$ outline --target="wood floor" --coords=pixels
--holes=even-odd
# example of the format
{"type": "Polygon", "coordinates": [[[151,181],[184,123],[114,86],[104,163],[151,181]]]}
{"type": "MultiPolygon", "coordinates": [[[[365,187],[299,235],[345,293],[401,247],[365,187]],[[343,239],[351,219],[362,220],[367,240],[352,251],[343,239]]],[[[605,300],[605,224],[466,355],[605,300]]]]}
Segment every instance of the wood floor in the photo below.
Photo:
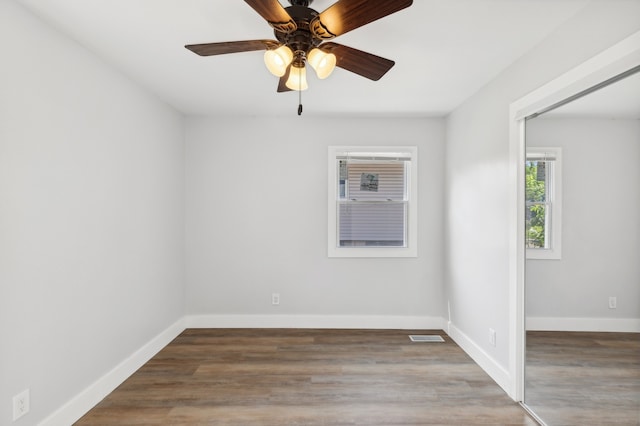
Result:
{"type": "Polygon", "coordinates": [[[379,330],[188,329],[179,336],[80,420],[77,425],[364,425],[537,425],[521,407],[510,399],[462,350],[445,335],[446,343],[411,343],[407,334],[444,334],[440,332],[379,330]]]}
{"type": "Polygon", "coordinates": [[[640,333],[588,333],[566,332],[534,332],[528,331],[527,338],[526,386],[525,402],[547,425],[640,425],[640,333]]]}

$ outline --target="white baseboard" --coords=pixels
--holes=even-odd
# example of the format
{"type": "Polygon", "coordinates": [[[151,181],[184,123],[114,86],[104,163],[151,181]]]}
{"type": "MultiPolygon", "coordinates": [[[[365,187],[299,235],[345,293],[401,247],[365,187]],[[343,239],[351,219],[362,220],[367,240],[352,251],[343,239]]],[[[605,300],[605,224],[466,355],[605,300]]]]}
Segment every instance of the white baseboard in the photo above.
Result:
{"type": "Polygon", "coordinates": [[[181,318],[142,347],[103,376],[42,421],[39,426],[50,426],[71,425],[79,419],[103,399],[176,337],[184,330],[184,318],[181,318]]]}
{"type": "Polygon", "coordinates": [[[444,328],[445,320],[440,317],[402,316],[369,316],[347,315],[190,315],[185,318],[185,328],[312,328],[335,329],[431,329],[441,330],[444,328]]]}
{"type": "Polygon", "coordinates": [[[512,380],[508,371],[499,364],[477,344],[466,335],[449,322],[447,325],[448,335],[496,382],[508,395],[512,395],[511,384],[512,380]]]}
{"type": "Polygon", "coordinates": [[[526,329],[529,331],[565,331],[588,332],[640,332],[640,319],[628,318],[565,318],[543,317],[528,317],[526,320],[526,329]]]}

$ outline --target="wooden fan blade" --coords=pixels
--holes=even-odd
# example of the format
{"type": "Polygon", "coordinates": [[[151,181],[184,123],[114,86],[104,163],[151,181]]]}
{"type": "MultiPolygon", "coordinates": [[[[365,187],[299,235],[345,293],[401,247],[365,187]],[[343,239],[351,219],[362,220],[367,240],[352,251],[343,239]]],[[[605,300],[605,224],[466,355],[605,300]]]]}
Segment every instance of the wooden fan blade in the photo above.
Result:
{"type": "Polygon", "coordinates": [[[412,5],[413,0],[340,0],[324,11],[317,17],[313,19],[310,25],[311,32],[317,37],[323,39],[330,39],[343,34],[379,19],[399,11],[412,5]]]}
{"type": "Polygon", "coordinates": [[[288,13],[282,6],[278,0],[244,0],[248,4],[259,14],[277,31],[285,33],[291,33],[297,29],[297,25],[288,13]]]}
{"type": "Polygon", "coordinates": [[[184,47],[201,56],[208,56],[249,51],[264,50],[275,49],[281,44],[277,41],[273,40],[248,40],[244,41],[223,42],[215,43],[211,43],[187,45],[184,47]]]}
{"type": "Polygon", "coordinates": [[[323,52],[336,54],[336,66],[347,70],[371,80],[377,81],[395,65],[395,62],[372,54],[343,45],[331,42],[327,42],[320,45],[319,47],[323,52]]]}
{"type": "Polygon", "coordinates": [[[290,91],[292,90],[286,86],[286,83],[289,77],[291,68],[291,65],[289,65],[285,73],[279,80],[277,91],[279,93],[290,91]]]}

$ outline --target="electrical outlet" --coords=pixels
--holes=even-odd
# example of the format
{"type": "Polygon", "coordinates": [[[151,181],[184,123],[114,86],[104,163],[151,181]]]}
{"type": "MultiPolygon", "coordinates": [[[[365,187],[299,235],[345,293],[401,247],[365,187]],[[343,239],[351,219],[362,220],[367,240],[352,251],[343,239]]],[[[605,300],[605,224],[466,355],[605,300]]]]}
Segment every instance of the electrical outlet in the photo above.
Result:
{"type": "Polygon", "coordinates": [[[610,296],[609,299],[609,309],[616,309],[617,307],[617,297],[615,296],[610,296]]]}
{"type": "Polygon", "coordinates": [[[14,421],[20,418],[29,412],[30,404],[30,400],[29,389],[28,389],[13,397],[13,419],[14,421]]]}
{"type": "Polygon", "coordinates": [[[272,305],[279,305],[280,303],[280,297],[279,293],[272,293],[272,305]]]}
{"type": "Polygon", "coordinates": [[[492,346],[496,346],[496,333],[494,329],[490,328],[489,329],[489,342],[492,346]]]}

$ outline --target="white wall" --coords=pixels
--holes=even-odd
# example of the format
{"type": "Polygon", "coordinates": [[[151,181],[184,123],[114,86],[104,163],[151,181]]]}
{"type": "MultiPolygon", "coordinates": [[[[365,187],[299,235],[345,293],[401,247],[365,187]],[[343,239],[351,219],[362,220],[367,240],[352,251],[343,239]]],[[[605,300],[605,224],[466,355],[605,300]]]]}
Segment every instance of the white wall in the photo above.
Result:
{"type": "Polygon", "coordinates": [[[509,190],[514,183],[509,181],[509,105],[524,95],[581,63],[640,29],[640,2],[635,0],[593,1],[531,51],[499,75],[490,83],[456,109],[447,119],[446,182],[447,207],[445,240],[447,244],[446,290],[451,309],[452,328],[463,346],[488,370],[494,369],[492,375],[511,395],[515,396],[515,389],[511,389],[509,349],[509,325],[516,319],[509,316],[509,268],[510,242],[508,232],[509,190]],[[495,347],[489,343],[489,328],[495,329],[497,338],[495,347]]]}
{"type": "MultiPolygon", "coordinates": [[[[527,146],[550,146],[562,148],[563,188],[563,235],[561,260],[528,260],[526,270],[526,311],[529,322],[533,327],[556,323],[559,328],[582,323],[598,325],[597,319],[640,319],[640,225],[638,221],[640,206],[640,128],[640,120],[546,118],[542,116],[527,122],[527,146]],[[614,311],[608,307],[608,296],[617,296],[618,306],[614,311]]],[[[606,320],[600,327],[606,328],[606,320]]]]}
{"type": "Polygon", "coordinates": [[[12,424],[11,397],[29,387],[31,395],[31,412],[14,424],[37,424],[183,316],[183,218],[183,124],[181,116],[145,93],[75,43],[53,31],[13,1],[0,1],[0,50],[3,54],[0,69],[0,425],[12,424]]]}
{"type": "Polygon", "coordinates": [[[186,132],[187,208],[187,311],[190,315],[236,315],[241,317],[226,323],[215,317],[194,324],[200,325],[303,326],[400,326],[417,319],[417,324],[430,323],[441,329],[443,272],[443,179],[444,123],[443,119],[310,119],[293,115],[276,119],[188,119],[186,132]],[[329,145],[417,145],[419,161],[419,235],[418,258],[346,259],[327,258],[327,158],[329,145]],[[272,292],[280,293],[281,301],[278,307],[271,306],[272,292]],[[256,322],[242,320],[245,315],[258,315],[256,322]],[[285,319],[275,320],[273,315],[285,315],[285,319]]]}

